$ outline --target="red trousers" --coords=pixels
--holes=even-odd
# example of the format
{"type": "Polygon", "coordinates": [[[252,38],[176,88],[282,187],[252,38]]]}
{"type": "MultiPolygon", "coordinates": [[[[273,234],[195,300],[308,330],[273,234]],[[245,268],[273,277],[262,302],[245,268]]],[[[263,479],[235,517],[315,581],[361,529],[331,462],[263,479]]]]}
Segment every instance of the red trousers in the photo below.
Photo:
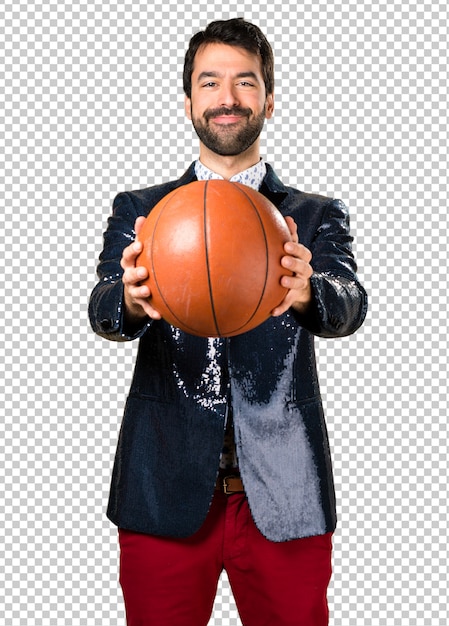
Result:
{"type": "Polygon", "coordinates": [[[332,534],[278,543],[267,541],[255,526],[244,494],[225,495],[217,491],[211,509],[202,527],[194,536],[184,539],[164,538],[120,530],[120,578],[125,604],[128,626],[206,626],[211,616],[221,570],[226,569],[239,613],[244,626],[328,626],[327,589],[331,574],[332,534]]]}

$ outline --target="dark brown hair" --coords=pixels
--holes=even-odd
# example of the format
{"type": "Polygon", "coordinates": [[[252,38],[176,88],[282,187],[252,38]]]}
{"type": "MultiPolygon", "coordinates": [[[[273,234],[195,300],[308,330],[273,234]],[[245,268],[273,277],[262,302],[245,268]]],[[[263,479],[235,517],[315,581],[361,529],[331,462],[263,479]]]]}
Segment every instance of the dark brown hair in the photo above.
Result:
{"type": "Polygon", "coordinates": [[[241,18],[234,18],[229,20],[222,20],[211,22],[206,29],[195,34],[190,40],[188,49],[185,56],[183,76],[183,88],[187,97],[191,98],[191,80],[194,64],[195,55],[201,47],[213,43],[219,43],[242,48],[251,53],[257,55],[261,58],[261,67],[267,95],[274,92],[274,62],[272,49],[265,36],[259,28],[241,18]]]}

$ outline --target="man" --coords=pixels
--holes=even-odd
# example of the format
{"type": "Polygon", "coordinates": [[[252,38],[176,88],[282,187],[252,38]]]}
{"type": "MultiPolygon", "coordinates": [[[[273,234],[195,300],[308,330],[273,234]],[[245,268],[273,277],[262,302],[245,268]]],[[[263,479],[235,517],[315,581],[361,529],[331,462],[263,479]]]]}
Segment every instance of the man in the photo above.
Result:
{"type": "Polygon", "coordinates": [[[308,194],[283,185],[270,166],[260,159],[259,139],[265,120],[273,116],[273,53],[261,30],[241,19],[214,22],[191,38],[184,64],[185,110],[200,139],[199,158],[179,180],[117,196],[105,235],[98,271],[100,281],[91,295],[90,316],[93,329],[102,336],[117,341],[140,339],[134,375],[124,415],[113,473],[107,516],[119,527],[121,555],[120,576],[129,626],[205,626],[210,618],[220,573],[226,568],[244,626],[323,626],[328,623],[327,588],[331,573],[331,539],[336,520],[331,461],[319,390],[312,336],[341,337],[352,333],[363,323],[367,306],[366,294],[358,281],[352,252],[347,209],[340,201],[308,194]],[[145,269],[135,265],[142,246],[137,236],[147,213],[170,191],[195,180],[219,177],[251,185],[271,200],[285,216],[293,239],[286,245],[282,265],[289,271],[280,281],[288,290],[284,302],[273,311],[271,318],[252,331],[227,339],[193,337],[167,324],[151,304],[149,287],[140,285],[147,275],[145,269]]]}

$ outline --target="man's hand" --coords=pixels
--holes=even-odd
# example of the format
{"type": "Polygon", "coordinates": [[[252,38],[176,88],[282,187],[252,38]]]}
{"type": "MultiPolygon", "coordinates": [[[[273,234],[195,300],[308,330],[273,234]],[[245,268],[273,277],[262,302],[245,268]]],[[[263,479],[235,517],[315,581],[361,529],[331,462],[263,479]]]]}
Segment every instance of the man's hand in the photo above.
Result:
{"type": "Polygon", "coordinates": [[[281,284],[285,287],[289,289],[283,302],[272,311],[272,316],[279,316],[292,307],[299,313],[304,313],[311,302],[312,292],[310,278],[314,272],[310,264],[312,255],[309,249],[298,242],[297,225],[291,217],[285,217],[292,237],[292,241],[288,242],[283,246],[287,256],[282,257],[281,262],[282,266],[292,271],[294,276],[285,275],[281,279],[281,284]]]}
{"type": "Polygon", "coordinates": [[[122,278],[124,286],[125,316],[128,322],[135,323],[147,316],[154,320],[161,319],[161,314],[151,306],[148,300],[151,294],[148,286],[139,284],[148,277],[148,271],[143,266],[136,267],[136,260],[138,256],[142,251],[144,245],[138,239],[138,235],[145,221],[145,217],[138,217],[135,223],[134,229],[136,233],[136,240],[124,249],[122,254],[121,265],[124,271],[122,278]]]}

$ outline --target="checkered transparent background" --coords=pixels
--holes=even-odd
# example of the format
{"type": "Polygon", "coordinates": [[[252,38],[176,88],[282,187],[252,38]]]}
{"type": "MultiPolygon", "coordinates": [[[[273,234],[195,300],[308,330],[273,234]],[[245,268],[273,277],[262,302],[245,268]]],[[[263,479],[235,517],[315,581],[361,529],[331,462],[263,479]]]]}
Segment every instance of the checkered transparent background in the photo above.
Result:
{"type": "MultiPolygon", "coordinates": [[[[256,23],[267,33],[276,53],[276,113],[265,129],[262,150],[284,181],[303,189],[341,198],[350,206],[360,275],[370,294],[370,311],[364,327],[351,338],[318,341],[317,348],[334,461],[340,521],[335,537],[334,575],[329,595],[333,626],[441,626],[447,624],[447,271],[447,8],[445,2],[390,0],[279,2],[231,2],[224,11],[221,2],[145,2],[5,0],[0,16],[0,195],[4,221],[0,239],[2,300],[0,410],[3,453],[0,458],[1,503],[0,623],[9,626],[124,626],[124,611],[119,587],[116,531],[105,517],[109,478],[122,410],[132,371],[135,345],[115,345],[94,336],[88,325],[86,309],[105,224],[115,193],[178,177],[197,154],[197,140],[183,115],[180,71],[189,36],[213,19],[243,16],[256,23]]],[[[240,624],[227,579],[222,577],[211,625],[232,626],[240,624]]]]}

